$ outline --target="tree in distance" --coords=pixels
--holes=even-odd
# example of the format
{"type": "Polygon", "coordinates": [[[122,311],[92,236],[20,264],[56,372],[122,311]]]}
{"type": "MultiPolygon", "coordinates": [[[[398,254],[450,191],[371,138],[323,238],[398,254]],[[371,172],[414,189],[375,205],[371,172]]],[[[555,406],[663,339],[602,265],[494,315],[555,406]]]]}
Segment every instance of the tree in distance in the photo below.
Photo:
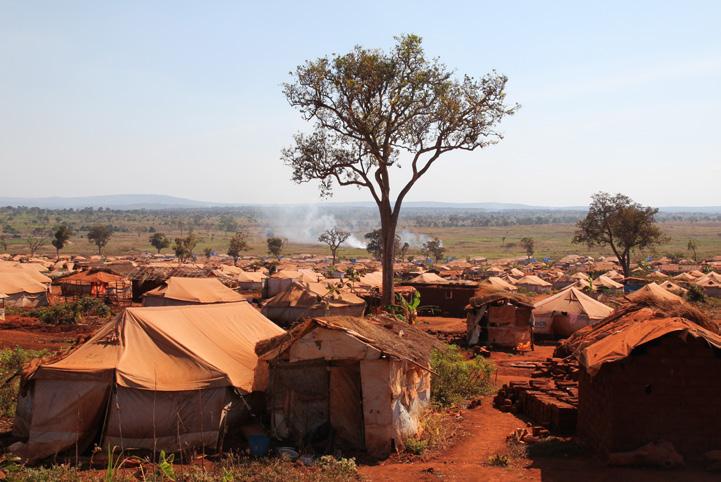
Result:
{"type": "Polygon", "coordinates": [[[687,244],[687,250],[692,252],[693,259],[694,261],[698,261],[697,254],[697,243],[694,239],[690,239],[687,244]]]}
{"type": "Polygon", "coordinates": [[[98,254],[102,256],[103,250],[108,243],[111,238],[114,231],[112,225],[93,225],[89,230],[87,234],[87,239],[95,244],[98,250],[98,254]]]}
{"type": "Polygon", "coordinates": [[[176,256],[179,260],[182,263],[194,258],[194,250],[197,246],[198,240],[193,231],[191,230],[187,236],[175,238],[173,248],[176,256]]]}
{"type": "Polygon", "coordinates": [[[423,243],[421,249],[421,253],[427,258],[431,258],[438,262],[443,258],[445,253],[445,249],[441,240],[437,237],[423,243]]]}
{"type": "Polygon", "coordinates": [[[293,145],[283,150],[282,159],[292,170],[292,179],[299,183],[319,181],[321,196],[331,196],[335,184],[367,189],[377,206],[380,215],[383,277],[382,305],[393,305],[393,263],[396,251],[396,229],[403,201],[416,183],[439,158],[452,151],[471,151],[489,146],[502,138],[497,129],[501,120],[516,111],[517,106],[507,106],[505,90],[507,78],[493,71],[477,79],[466,75],[458,80],[452,71],[438,60],[427,58],[421,44],[421,38],[415,35],[396,37],[396,45],[389,52],[357,46],[349,52],[307,61],[291,73],[292,80],[284,85],[284,93],[291,106],[298,110],[305,120],[314,123],[312,132],[295,134],[293,145]],[[409,172],[405,181],[397,182],[401,165],[409,172]],[[399,186],[397,191],[391,192],[391,185],[399,186]]]}
{"type": "Polygon", "coordinates": [[[350,237],[351,233],[346,231],[338,230],[334,227],[325,231],[319,236],[318,241],[328,245],[331,252],[332,260],[332,264],[336,265],[337,251],[342,244],[350,237]]]}
{"type": "Polygon", "coordinates": [[[56,258],[59,259],[60,251],[64,248],[66,244],[74,233],[70,227],[65,224],[62,224],[55,229],[53,233],[53,238],[51,241],[51,243],[56,250],[56,258]]]}
{"type": "Polygon", "coordinates": [[[156,250],[159,255],[163,249],[170,247],[171,243],[170,239],[162,232],[154,232],[149,238],[149,242],[156,250]]]}
{"type": "Polygon", "coordinates": [[[640,205],[621,193],[613,195],[603,192],[598,192],[592,196],[592,201],[586,217],[577,223],[577,229],[573,239],[573,243],[586,243],[589,247],[596,246],[609,246],[617,258],[622,267],[624,276],[630,276],[631,255],[634,250],[642,251],[663,243],[667,239],[658,226],[655,219],[658,209],[640,205]]]}
{"type": "Polygon", "coordinates": [[[42,228],[35,228],[26,236],[25,240],[28,247],[30,251],[30,255],[34,256],[37,251],[44,245],[47,243],[47,232],[42,228]]]}
{"type": "MultiPolygon", "coordinates": [[[[383,239],[383,234],[381,229],[377,229],[363,235],[366,240],[366,249],[375,259],[379,260],[383,259],[384,246],[383,239]]],[[[396,235],[394,241],[394,252],[402,249],[400,237],[396,235]]]]}
{"type": "Polygon", "coordinates": [[[283,248],[285,244],[285,239],[278,237],[268,237],[266,241],[267,245],[267,249],[268,253],[274,256],[278,259],[280,259],[283,248]]]}
{"type": "Polygon", "coordinates": [[[535,250],[535,240],[531,237],[523,237],[520,241],[521,246],[523,247],[529,260],[533,257],[535,250]]]}
{"type": "Polygon", "coordinates": [[[230,238],[227,254],[232,257],[235,265],[237,265],[238,260],[243,252],[249,249],[247,242],[247,236],[245,232],[238,231],[230,238]]]}

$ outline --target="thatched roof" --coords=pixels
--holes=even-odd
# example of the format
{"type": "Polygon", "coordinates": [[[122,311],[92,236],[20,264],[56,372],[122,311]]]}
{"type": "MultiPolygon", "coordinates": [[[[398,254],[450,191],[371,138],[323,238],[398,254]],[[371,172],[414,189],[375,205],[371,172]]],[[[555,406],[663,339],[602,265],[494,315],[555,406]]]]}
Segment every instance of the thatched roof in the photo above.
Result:
{"type": "Polygon", "coordinates": [[[487,285],[481,285],[475,292],[473,297],[470,298],[469,303],[469,307],[480,307],[489,304],[501,302],[513,304],[519,306],[524,306],[532,309],[534,305],[531,299],[523,295],[504,290],[499,290],[487,285]]]}
{"type": "Polygon", "coordinates": [[[406,360],[425,368],[430,368],[430,357],[433,350],[445,346],[442,342],[409,324],[397,320],[388,316],[368,318],[345,316],[333,316],[331,317],[313,318],[302,323],[285,333],[260,342],[256,346],[255,352],[261,359],[270,360],[275,358],[286,350],[297,340],[301,338],[314,329],[320,327],[328,329],[344,331],[349,335],[375,348],[390,357],[400,360],[406,360]]]}

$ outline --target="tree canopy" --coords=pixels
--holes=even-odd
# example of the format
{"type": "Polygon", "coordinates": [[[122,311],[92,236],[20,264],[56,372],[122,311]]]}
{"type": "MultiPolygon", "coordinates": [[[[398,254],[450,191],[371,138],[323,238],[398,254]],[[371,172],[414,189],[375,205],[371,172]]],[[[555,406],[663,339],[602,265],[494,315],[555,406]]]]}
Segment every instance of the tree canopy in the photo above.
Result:
{"type": "Polygon", "coordinates": [[[56,256],[59,257],[59,252],[63,249],[70,238],[74,234],[71,228],[65,224],[62,224],[55,229],[53,233],[53,238],[51,241],[51,243],[56,250],[56,256]]]}
{"type": "Polygon", "coordinates": [[[592,202],[586,217],[577,223],[577,229],[573,239],[573,243],[586,243],[589,247],[596,246],[608,246],[617,257],[623,269],[625,277],[630,275],[631,255],[634,250],[642,250],[649,249],[664,242],[666,238],[654,219],[659,209],[650,207],[645,207],[623,194],[612,195],[603,191],[592,195],[592,202]]]}
{"type": "Polygon", "coordinates": [[[445,248],[441,240],[437,237],[427,241],[422,245],[421,250],[422,253],[425,257],[430,258],[437,262],[441,260],[445,253],[445,248]]]}
{"type": "Polygon", "coordinates": [[[524,249],[528,258],[529,259],[533,257],[535,250],[535,240],[531,237],[523,237],[520,241],[521,245],[524,249]]]}
{"type": "Polygon", "coordinates": [[[322,196],[330,196],[335,185],[367,189],[378,206],[381,224],[383,251],[383,304],[393,304],[393,265],[396,228],[402,202],[415,184],[443,154],[454,150],[471,151],[491,145],[502,138],[496,127],[502,119],[518,108],[506,104],[506,77],[493,71],[477,79],[466,75],[459,79],[454,78],[453,72],[438,60],[427,58],[421,44],[421,38],[415,35],[396,37],[396,45],[388,52],[358,46],[346,54],[337,54],[308,61],[291,73],[292,80],[284,85],[284,93],[288,101],[313,127],[312,132],[295,134],[294,145],[283,150],[282,159],[292,170],[292,179],[299,183],[318,181],[322,196]],[[410,170],[409,178],[395,185],[398,191],[391,192],[391,171],[404,163],[410,170]]]}
{"type": "Polygon", "coordinates": [[[235,265],[243,252],[249,249],[247,241],[247,236],[245,232],[238,231],[230,238],[227,254],[233,258],[235,265]]]}
{"type": "Polygon", "coordinates": [[[159,255],[163,249],[170,247],[171,243],[169,238],[165,234],[161,232],[154,232],[149,238],[149,242],[156,250],[159,255]]]}
{"type": "Polygon", "coordinates": [[[321,243],[327,244],[331,252],[333,266],[336,262],[338,248],[350,237],[351,233],[346,231],[339,230],[334,227],[322,232],[318,239],[321,243]]]}
{"type": "Polygon", "coordinates": [[[276,257],[276,258],[280,258],[283,248],[285,244],[285,239],[278,237],[271,236],[273,237],[268,237],[266,241],[268,253],[276,257]]]}
{"type": "Polygon", "coordinates": [[[98,249],[98,254],[101,255],[104,248],[108,243],[111,238],[114,231],[113,227],[110,225],[93,225],[89,230],[87,234],[87,239],[95,244],[98,249]]]}

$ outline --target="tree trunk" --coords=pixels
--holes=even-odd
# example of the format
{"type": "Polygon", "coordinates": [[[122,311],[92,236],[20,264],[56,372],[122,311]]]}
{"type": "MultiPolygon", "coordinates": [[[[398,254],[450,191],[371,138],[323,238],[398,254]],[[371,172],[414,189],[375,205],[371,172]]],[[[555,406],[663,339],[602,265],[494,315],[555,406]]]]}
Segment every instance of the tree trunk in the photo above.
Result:
{"type": "Polygon", "coordinates": [[[388,206],[386,211],[382,206],[380,210],[381,220],[381,226],[383,239],[382,266],[382,290],[381,307],[393,305],[395,300],[394,295],[394,259],[395,237],[397,221],[393,216],[390,210],[390,206],[388,206]]]}

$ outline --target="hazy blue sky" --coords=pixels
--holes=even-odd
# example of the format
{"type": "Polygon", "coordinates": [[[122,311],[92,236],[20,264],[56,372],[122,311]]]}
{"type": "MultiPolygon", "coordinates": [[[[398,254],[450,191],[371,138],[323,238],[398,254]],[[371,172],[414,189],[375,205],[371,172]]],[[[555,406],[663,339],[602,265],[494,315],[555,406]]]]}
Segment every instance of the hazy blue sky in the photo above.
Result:
{"type": "MultiPolygon", "coordinates": [[[[509,96],[524,107],[502,126],[507,139],[490,149],[456,155],[435,165],[408,199],[419,201],[497,201],[556,205],[585,204],[594,190],[620,191],[651,205],[721,205],[721,2],[342,2],[266,2],[0,1],[0,196],[72,196],[129,193],[159,193],[220,202],[293,202],[318,200],[316,186],[292,184],[278,153],[304,125],[282,96],[281,83],[288,79],[288,71],[306,59],[350,49],[354,44],[387,48],[399,32],[421,34],[426,49],[461,74],[481,75],[493,68],[509,76],[509,96]]],[[[336,201],[368,200],[365,192],[347,188],[337,191],[336,201]]]]}

